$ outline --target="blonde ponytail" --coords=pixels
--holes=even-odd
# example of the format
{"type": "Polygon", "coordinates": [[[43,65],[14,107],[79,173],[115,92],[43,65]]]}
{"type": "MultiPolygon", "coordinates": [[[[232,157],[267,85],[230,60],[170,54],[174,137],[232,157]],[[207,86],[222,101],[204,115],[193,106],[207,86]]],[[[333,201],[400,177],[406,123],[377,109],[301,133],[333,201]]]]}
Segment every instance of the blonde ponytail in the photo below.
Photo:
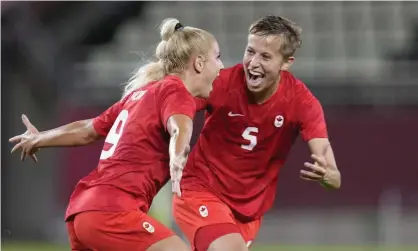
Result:
{"type": "Polygon", "coordinates": [[[207,51],[214,38],[211,34],[201,29],[190,27],[184,27],[176,18],[169,18],[164,20],[160,26],[160,31],[161,41],[157,46],[155,54],[157,61],[149,63],[139,68],[128,81],[124,87],[122,98],[126,97],[128,95],[133,91],[146,85],[151,82],[163,79],[166,75],[184,70],[192,54],[198,51],[200,52],[207,51]]]}
{"type": "Polygon", "coordinates": [[[145,65],[136,70],[136,71],[126,84],[124,87],[122,98],[126,97],[128,95],[133,91],[146,85],[151,82],[160,80],[164,78],[165,77],[163,64],[159,61],[155,62],[152,62],[145,65]]]}

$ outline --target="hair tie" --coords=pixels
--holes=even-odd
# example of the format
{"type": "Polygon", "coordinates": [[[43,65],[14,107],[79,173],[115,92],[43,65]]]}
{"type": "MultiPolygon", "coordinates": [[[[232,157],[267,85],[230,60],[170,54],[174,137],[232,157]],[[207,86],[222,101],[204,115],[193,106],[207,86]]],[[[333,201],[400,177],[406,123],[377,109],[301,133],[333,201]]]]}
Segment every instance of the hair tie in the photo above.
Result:
{"type": "Polygon", "coordinates": [[[177,23],[175,27],[175,31],[183,30],[184,28],[184,27],[180,22],[178,23],[177,23]]]}

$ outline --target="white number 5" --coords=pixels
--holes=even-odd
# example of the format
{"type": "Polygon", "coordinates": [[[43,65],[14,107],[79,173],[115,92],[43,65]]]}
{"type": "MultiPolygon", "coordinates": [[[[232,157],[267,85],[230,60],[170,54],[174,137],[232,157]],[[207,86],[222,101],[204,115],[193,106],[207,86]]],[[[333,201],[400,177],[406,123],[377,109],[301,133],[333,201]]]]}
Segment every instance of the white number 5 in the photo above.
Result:
{"type": "Polygon", "coordinates": [[[112,144],[112,146],[107,150],[102,150],[100,157],[101,161],[102,160],[106,159],[112,156],[122,135],[124,127],[127,121],[128,117],[128,111],[126,110],[122,110],[114,122],[112,127],[108,133],[108,134],[105,140],[106,143],[112,144]]]}
{"type": "Polygon", "coordinates": [[[258,128],[256,127],[247,127],[242,134],[242,137],[247,140],[251,142],[250,143],[246,145],[241,145],[241,148],[251,151],[257,144],[257,138],[255,135],[251,135],[251,133],[258,133],[258,128]]]}

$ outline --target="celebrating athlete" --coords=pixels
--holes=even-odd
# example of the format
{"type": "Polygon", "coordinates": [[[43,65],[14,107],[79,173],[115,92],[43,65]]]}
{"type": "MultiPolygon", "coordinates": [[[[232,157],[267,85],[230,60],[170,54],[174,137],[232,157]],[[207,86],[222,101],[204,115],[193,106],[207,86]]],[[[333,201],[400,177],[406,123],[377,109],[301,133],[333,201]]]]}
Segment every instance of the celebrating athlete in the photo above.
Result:
{"type": "Polygon", "coordinates": [[[117,251],[187,251],[187,245],[169,229],[146,214],[155,195],[170,178],[170,170],[174,190],[179,192],[179,178],[189,151],[189,144],[193,127],[192,122],[196,109],[194,97],[207,98],[212,89],[212,83],[223,66],[217,41],[211,34],[203,30],[191,27],[185,27],[175,19],[166,19],[161,26],[161,34],[162,40],[156,48],[157,61],[141,67],[126,87],[122,99],[96,118],[74,122],[52,130],[40,132],[30,123],[26,116],[21,117],[28,130],[26,133],[11,138],[10,142],[16,143],[12,151],[22,150],[22,160],[29,155],[36,161],[35,153],[39,148],[63,146],[83,146],[106,137],[98,165],[90,174],[79,181],[70,199],[65,218],[67,225],[72,250],[117,251]]]}
{"type": "Polygon", "coordinates": [[[199,107],[207,109],[204,126],[196,144],[190,154],[181,181],[182,197],[174,196],[173,206],[175,220],[192,244],[194,251],[238,251],[247,250],[259,230],[262,218],[266,211],[271,208],[275,197],[278,175],[298,134],[306,141],[312,154],[313,163],[303,163],[306,169],[300,171],[301,179],[316,181],[329,188],[339,188],[341,179],[328,138],[324,114],[320,103],[303,83],[288,71],[294,61],[294,53],[301,44],[300,34],[302,30],[295,23],[278,16],[266,16],[252,24],[249,29],[248,42],[244,55],[242,64],[222,70],[215,82],[209,99],[199,101],[199,107]]]}

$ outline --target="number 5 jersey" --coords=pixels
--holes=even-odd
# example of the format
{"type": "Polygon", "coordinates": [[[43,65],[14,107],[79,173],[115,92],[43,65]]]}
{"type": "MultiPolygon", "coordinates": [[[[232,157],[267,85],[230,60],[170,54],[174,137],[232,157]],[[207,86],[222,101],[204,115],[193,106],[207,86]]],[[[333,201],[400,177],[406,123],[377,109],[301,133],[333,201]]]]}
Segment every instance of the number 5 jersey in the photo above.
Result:
{"type": "Polygon", "coordinates": [[[213,90],[208,100],[197,100],[198,109],[206,108],[205,122],[201,133],[195,146],[189,156],[188,162],[184,170],[181,186],[183,190],[210,191],[228,205],[237,219],[243,222],[259,219],[272,206],[275,196],[279,171],[286,159],[291,147],[300,132],[305,141],[315,138],[327,138],[327,131],[323,111],[319,102],[302,82],[286,71],[281,72],[280,82],[277,91],[267,100],[261,104],[251,103],[248,97],[244,69],[241,64],[221,71],[213,86],[213,90]]]}
{"type": "Polygon", "coordinates": [[[166,129],[166,124],[169,117],[175,114],[184,114],[193,119],[196,109],[195,101],[184,86],[180,78],[173,76],[167,76],[163,80],[151,83],[133,92],[120,101],[116,103],[99,116],[93,119],[93,126],[98,134],[106,137],[97,167],[87,176],[80,180],[71,196],[66,215],[68,221],[75,214],[86,211],[131,211],[139,209],[143,212],[147,212],[155,195],[169,179],[169,156],[168,149],[170,137],[166,129]]]}

